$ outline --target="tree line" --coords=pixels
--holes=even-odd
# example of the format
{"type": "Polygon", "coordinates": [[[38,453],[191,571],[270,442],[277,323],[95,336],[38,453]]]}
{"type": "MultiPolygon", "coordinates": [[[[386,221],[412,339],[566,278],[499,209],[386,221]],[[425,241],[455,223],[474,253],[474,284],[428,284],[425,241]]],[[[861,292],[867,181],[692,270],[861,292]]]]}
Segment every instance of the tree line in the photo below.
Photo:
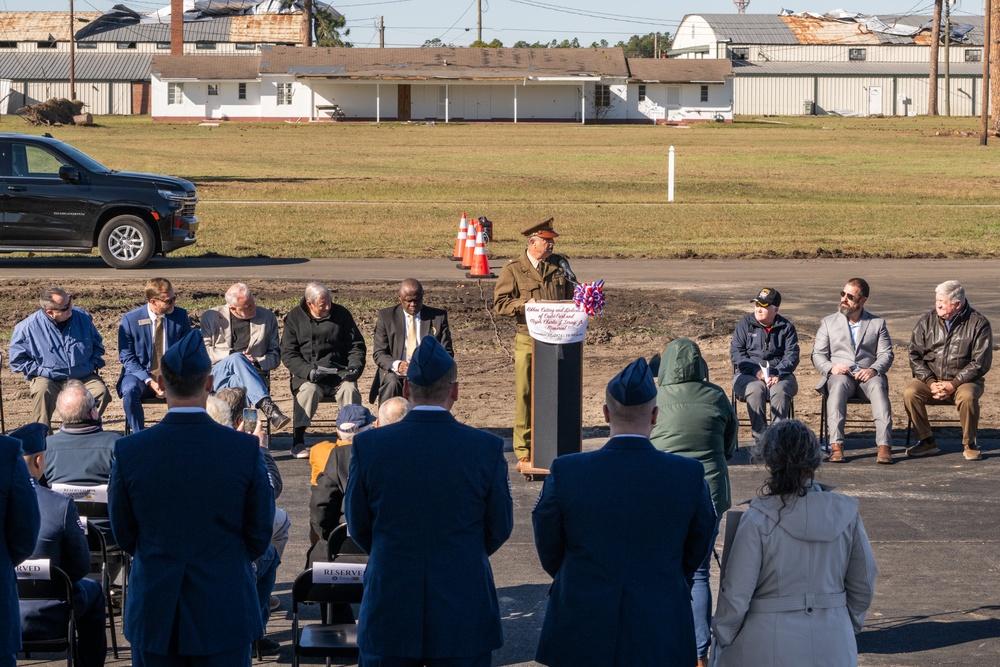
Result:
{"type": "MultiPolygon", "coordinates": [[[[627,40],[622,40],[612,46],[617,48],[623,48],[627,57],[655,57],[656,40],[658,36],[660,52],[667,51],[671,47],[672,39],[668,32],[662,33],[651,33],[644,35],[634,35],[627,40]]],[[[610,48],[612,45],[605,39],[592,42],[588,47],[581,43],[578,38],[569,39],[531,42],[521,40],[511,44],[512,48],[610,48]]],[[[478,40],[473,41],[468,47],[472,48],[505,48],[504,43],[497,38],[489,42],[478,40]]],[[[424,42],[423,47],[455,47],[455,44],[446,44],[439,37],[424,42]]]]}

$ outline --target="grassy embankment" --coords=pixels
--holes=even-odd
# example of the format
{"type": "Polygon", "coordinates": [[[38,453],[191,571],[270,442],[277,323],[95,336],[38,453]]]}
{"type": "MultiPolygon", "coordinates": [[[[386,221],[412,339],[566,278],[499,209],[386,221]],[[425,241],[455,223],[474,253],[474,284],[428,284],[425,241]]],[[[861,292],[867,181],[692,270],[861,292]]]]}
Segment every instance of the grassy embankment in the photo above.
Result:
{"type": "MultiPolygon", "coordinates": [[[[452,250],[460,212],[493,219],[499,235],[490,255],[509,255],[521,244],[516,231],[529,222],[555,216],[561,250],[575,257],[810,256],[827,254],[893,256],[993,256],[1000,248],[1000,203],[997,198],[1000,139],[983,149],[977,139],[950,133],[977,129],[977,119],[924,117],[892,119],[785,118],[780,125],[744,118],[731,125],[706,124],[687,129],[646,126],[319,124],[224,124],[219,127],[154,123],[145,118],[101,117],[97,128],[55,128],[49,131],[114,168],[172,174],[191,179],[200,187],[201,242],[183,254],[364,257],[436,257],[452,250]],[[676,203],[667,204],[667,151],[673,144],[677,157],[676,203]]],[[[13,119],[6,129],[41,133],[42,129],[14,126],[13,119]]]]}

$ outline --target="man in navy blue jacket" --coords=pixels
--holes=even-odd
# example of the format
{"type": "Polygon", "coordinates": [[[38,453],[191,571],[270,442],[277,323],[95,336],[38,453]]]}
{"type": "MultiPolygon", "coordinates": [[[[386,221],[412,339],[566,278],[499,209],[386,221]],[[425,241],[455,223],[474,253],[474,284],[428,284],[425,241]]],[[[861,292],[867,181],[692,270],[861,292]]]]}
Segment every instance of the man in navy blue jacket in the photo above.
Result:
{"type": "Polygon", "coordinates": [[[200,331],[191,331],[173,344],[163,356],[161,375],[169,412],[158,425],[118,440],[109,488],[109,510],[114,534],[120,547],[134,556],[124,613],[126,638],[131,642],[134,667],[248,667],[251,642],[264,633],[252,562],[269,549],[275,501],[263,458],[255,437],[215,423],[204,409],[212,385],[211,364],[200,331]]]}
{"type": "MultiPolygon", "coordinates": [[[[90,554],[84,528],[74,502],[68,497],[55,492],[36,483],[35,487],[41,518],[40,532],[31,559],[49,559],[50,564],[63,570],[73,583],[73,603],[76,620],[76,639],[79,667],[104,667],[107,645],[105,626],[104,596],[101,585],[98,581],[86,578],[90,568],[90,554]]],[[[21,629],[25,637],[45,637],[56,636],[65,629],[65,613],[58,608],[59,603],[32,600],[20,602],[21,629]]],[[[31,423],[11,432],[12,436],[21,440],[25,461],[30,474],[36,481],[41,479],[46,463],[46,442],[47,426],[40,423],[31,423]]]]}
{"type": "Polygon", "coordinates": [[[18,620],[18,599],[14,567],[29,557],[35,546],[40,527],[40,514],[33,483],[22,458],[20,441],[5,435],[0,435],[0,667],[14,667],[16,663],[16,653],[21,648],[21,634],[18,620]]]}
{"type": "Polygon", "coordinates": [[[134,433],[144,429],[144,414],[142,400],[157,397],[164,398],[164,388],[158,380],[161,360],[165,350],[178,341],[192,329],[186,310],[175,306],[177,297],[169,279],[153,278],[146,282],[145,296],[147,303],[123,315],[118,330],[119,357],[122,367],[117,386],[118,395],[123,399],[123,407],[130,430],[134,433]]]}
{"type": "Polygon", "coordinates": [[[375,667],[410,667],[445,665],[452,667],[489,667],[493,650],[503,645],[498,602],[489,558],[508,538],[513,528],[513,508],[501,438],[457,422],[450,412],[458,396],[457,370],[452,358],[433,336],[424,337],[410,360],[403,391],[414,407],[400,422],[359,434],[354,440],[346,496],[346,516],[350,535],[369,555],[359,621],[360,664],[375,667]]]}
{"type": "Polygon", "coordinates": [[[553,578],[536,656],[537,662],[555,667],[632,667],[638,665],[694,666],[698,664],[691,601],[692,576],[711,549],[716,517],[701,462],[657,450],[648,439],[657,416],[657,391],[645,360],[639,358],[615,377],[607,387],[604,414],[610,425],[611,438],[600,450],[558,457],[553,463],[532,513],[536,546],[542,566],[553,578]]]}

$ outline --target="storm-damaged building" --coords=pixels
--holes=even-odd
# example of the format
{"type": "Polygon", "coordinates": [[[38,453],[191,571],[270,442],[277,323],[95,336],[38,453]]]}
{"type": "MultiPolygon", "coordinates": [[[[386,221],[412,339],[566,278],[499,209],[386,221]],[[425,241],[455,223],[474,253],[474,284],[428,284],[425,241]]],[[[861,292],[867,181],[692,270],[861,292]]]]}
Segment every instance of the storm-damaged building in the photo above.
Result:
{"type": "MultiPolygon", "coordinates": [[[[684,17],[677,30],[669,54],[670,58],[725,59],[733,62],[735,114],[782,115],[837,113],[847,115],[911,115],[927,113],[932,16],[873,16],[839,11],[824,14],[784,12],[780,15],[746,14],[691,14],[684,17]]],[[[942,25],[939,53],[938,99],[943,101],[948,94],[952,115],[979,116],[982,100],[983,17],[963,15],[952,19],[947,54],[944,45],[946,31],[942,25]]]]}

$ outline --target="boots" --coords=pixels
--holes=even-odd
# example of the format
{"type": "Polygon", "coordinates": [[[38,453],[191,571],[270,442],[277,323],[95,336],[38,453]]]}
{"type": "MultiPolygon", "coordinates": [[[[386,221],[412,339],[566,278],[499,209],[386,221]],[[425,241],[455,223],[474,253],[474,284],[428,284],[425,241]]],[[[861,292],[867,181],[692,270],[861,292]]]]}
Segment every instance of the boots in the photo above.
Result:
{"type": "Polygon", "coordinates": [[[265,397],[260,400],[256,406],[268,419],[274,429],[281,429],[290,422],[290,418],[283,414],[270,397],[265,397]]]}
{"type": "Polygon", "coordinates": [[[890,446],[880,445],[877,449],[877,458],[876,460],[878,464],[892,464],[893,462],[890,446]]]}

